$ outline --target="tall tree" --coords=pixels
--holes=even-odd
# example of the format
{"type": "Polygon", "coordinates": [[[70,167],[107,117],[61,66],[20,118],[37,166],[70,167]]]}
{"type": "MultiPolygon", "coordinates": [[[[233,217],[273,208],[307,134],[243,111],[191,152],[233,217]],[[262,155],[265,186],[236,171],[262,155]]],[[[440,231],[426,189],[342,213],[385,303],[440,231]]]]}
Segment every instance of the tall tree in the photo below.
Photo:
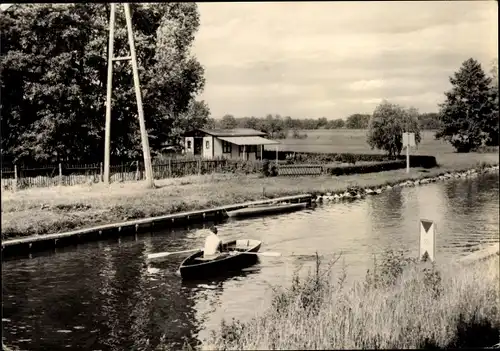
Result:
{"type": "MultiPolygon", "coordinates": [[[[14,161],[49,160],[96,161],[102,159],[107,71],[109,4],[88,3],[84,4],[34,4],[18,5],[0,14],[2,87],[2,136],[2,152],[14,161]]],[[[204,84],[203,69],[189,51],[200,23],[196,3],[147,3],[131,6],[146,124],[151,136],[150,147],[157,150],[169,138],[178,118],[189,109],[196,94],[202,91],[204,84]]],[[[112,159],[141,157],[141,148],[136,105],[130,62],[114,63],[111,140],[112,159]]],[[[125,20],[122,11],[117,11],[115,38],[115,56],[129,56],[125,20]]]]}
{"type": "Polygon", "coordinates": [[[486,141],[486,145],[491,146],[499,146],[499,136],[500,132],[499,121],[499,95],[498,72],[498,59],[493,60],[490,72],[492,80],[490,86],[490,97],[493,102],[493,108],[491,122],[490,124],[485,126],[488,136],[486,141]]]}
{"type": "Polygon", "coordinates": [[[492,80],[491,85],[498,88],[498,59],[494,59],[491,64],[490,73],[492,80]]]}
{"type": "Polygon", "coordinates": [[[494,106],[498,106],[498,89],[491,89],[491,78],[486,75],[479,62],[471,58],[463,62],[459,70],[449,79],[452,85],[452,89],[445,93],[446,99],[444,103],[440,105],[441,109],[440,113],[441,125],[440,129],[436,134],[436,138],[445,140],[451,143],[458,152],[468,152],[473,150],[485,143],[493,136],[498,133],[498,109],[494,106]]]}
{"type": "Polygon", "coordinates": [[[376,148],[387,152],[391,156],[400,155],[402,148],[402,132],[408,132],[415,133],[415,141],[418,146],[421,140],[420,130],[418,120],[418,111],[414,108],[405,109],[398,105],[392,104],[384,100],[374,111],[369,122],[369,127],[367,135],[367,142],[372,149],[376,148]]]}

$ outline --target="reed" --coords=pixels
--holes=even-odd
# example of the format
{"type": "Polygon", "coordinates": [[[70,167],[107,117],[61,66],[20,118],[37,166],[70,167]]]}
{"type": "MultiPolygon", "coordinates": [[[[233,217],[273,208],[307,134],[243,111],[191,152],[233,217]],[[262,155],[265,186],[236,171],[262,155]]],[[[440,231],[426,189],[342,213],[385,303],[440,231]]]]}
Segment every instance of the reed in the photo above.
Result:
{"type": "Polygon", "coordinates": [[[268,349],[380,349],[490,347],[498,342],[500,323],[498,309],[499,256],[474,266],[458,266],[454,264],[443,266],[420,263],[389,251],[367,274],[365,281],[348,286],[343,276],[333,277],[329,268],[323,270],[318,257],[316,270],[303,278],[295,277],[290,288],[276,288],[269,308],[264,314],[244,323],[237,321],[223,322],[220,329],[203,345],[203,349],[233,350],[268,349]]]}

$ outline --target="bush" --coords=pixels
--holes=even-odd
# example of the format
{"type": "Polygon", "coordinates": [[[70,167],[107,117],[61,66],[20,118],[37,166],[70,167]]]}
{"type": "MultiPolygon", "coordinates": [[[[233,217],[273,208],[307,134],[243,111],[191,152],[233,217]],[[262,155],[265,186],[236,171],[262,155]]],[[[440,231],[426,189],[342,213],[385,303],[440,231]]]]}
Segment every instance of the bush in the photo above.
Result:
{"type": "MultiPolygon", "coordinates": [[[[353,163],[361,161],[373,162],[376,161],[384,161],[394,159],[386,155],[376,154],[363,154],[341,153],[324,153],[302,152],[301,153],[290,151],[278,151],[278,160],[285,160],[289,163],[316,163],[323,164],[336,162],[345,163],[353,163]]],[[[276,159],[276,151],[264,150],[264,158],[272,159],[276,159]]]]}
{"type": "Polygon", "coordinates": [[[326,173],[332,175],[338,176],[341,175],[358,174],[378,172],[386,171],[404,168],[406,167],[406,161],[400,160],[396,160],[394,161],[387,161],[374,164],[370,164],[356,165],[344,167],[329,167],[325,168],[326,173]]]}
{"type": "Polygon", "coordinates": [[[267,159],[265,159],[262,164],[261,173],[264,177],[274,177],[278,175],[278,170],[275,164],[271,164],[269,160],[267,159]]]}
{"type": "Polygon", "coordinates": [[[257,173],[261,171],[263,165],[260,161],[240,160],[227,160],[227,165],[224,170],[233,173],[240,174],[244,174],[257,173]]]}
{"type": "MultiPolygon", "coordinates": [[[[415,167],[430,168],[437,167],[437,161],[435,157],[434,156],[422,155],[410,155],[410,167],[415,167]]],[[[404,156],[398,156],[399,161],[400,160],[404,160],[406,163],[406,157],[404,156]]]]}
{"type": "MultiPolygon", "coordinates": [[[[278,160],[286,160],[286,164],[318,164],[341,163],[348,163],[353,165],[357,162],[383,162],[395,160],[401,160],[406,162],[406,157],[402,155],[395,158],[387,155],[375,154],[363,154],[341,153],[311,153],[305,152],[299,153],[287,151],[280,151],[278,155],[278,160]]],[[[432,168],[437,166],[437,162],[435,156],[421,155],[410,155],[410,167],[415,167],[432,168]]],[[[270,159],[275,159],[275,152],[263,151],[265,156],[271,156],[270,159]],[[266,154],[266,152],[269,152],[273,154],[266,154]]]]}

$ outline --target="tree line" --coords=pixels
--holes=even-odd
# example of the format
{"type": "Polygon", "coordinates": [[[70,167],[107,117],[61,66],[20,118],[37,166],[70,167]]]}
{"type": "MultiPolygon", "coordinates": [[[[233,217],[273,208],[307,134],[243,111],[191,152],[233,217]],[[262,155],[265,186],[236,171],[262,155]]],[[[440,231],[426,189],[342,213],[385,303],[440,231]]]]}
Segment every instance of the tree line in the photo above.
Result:
{"type": "MultiPolygon", "coordinates": [[[[367,129],[371,116],[370,114],[353,114],[344,119],[340,118],[336,119],[327,119],[326,117],[301,119],[288,116],[283,117],[278,114],[273,115],[269,114],[264,117],[235,117],[229,114],[225,114],[221,119],[211,119],[208,124],[209,127],[226,129],[239,128],[249,128],[261,130],[276,138],[285,138],[290,131],[325,129],[367,129]]],[[[435,130],[439,128],[440,122],[438,113],[417,113],[418,122],[421,130],[435,130]]]]}

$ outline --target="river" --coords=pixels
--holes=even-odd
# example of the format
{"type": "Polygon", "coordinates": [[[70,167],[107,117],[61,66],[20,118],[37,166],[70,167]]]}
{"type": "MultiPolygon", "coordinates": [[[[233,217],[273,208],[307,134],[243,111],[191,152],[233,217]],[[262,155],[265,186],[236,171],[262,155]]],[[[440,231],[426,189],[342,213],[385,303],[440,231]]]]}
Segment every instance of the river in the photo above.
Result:
{"type": "Polygon", "coordinates": [[[239,275],[221,280],[190,283],[183,283],[175,273],[183,256],[173,256],[163,263],[147,266],[144,258],[151,252],[180,250],[202,246],[204,238],[197,236],[194,228],[164,232],[85,244],[35,256],[30,259],[4,261],[2,265],[3,285],[3,340],[6,345],[15,345],[27,350],[153,350],[160,342],[168,348],[178,349],[184,340],[194,343],[205,338],[220,325],[222,318],[248,319],[263,310],[269,301],[272,285],[289,284],[296,269],[313,265],[316,251],[327,260],[337,253],[343,253],[334,270],[345,269],[349,280],[363,279],[373,262],[373,255],[389,248],[403,250],[409,255],[418,256],[419,219],[435,220],[437,228],[436,259],[442,261],[455,259],[499,240],[499,178],[497,173],[481,176],[475,179],[446,181],[412,188],[395,188],[379,195],[348,203],[331,203],[295,213],[241,221],[229,221],[219,226],[219,234],[224,238],[255,238],[263,241],[262,251],[279,251],[283,257],[263,257],[257,265],[239,275]]]}

